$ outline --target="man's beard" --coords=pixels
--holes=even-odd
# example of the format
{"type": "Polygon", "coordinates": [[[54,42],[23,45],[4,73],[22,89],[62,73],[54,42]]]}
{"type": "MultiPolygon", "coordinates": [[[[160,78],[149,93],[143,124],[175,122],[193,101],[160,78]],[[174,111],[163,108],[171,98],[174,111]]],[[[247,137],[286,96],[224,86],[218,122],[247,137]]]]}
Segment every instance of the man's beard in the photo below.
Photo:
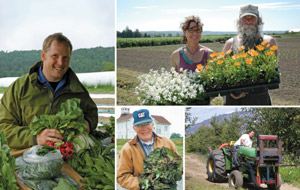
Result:
{"type": "Polygon", "coordinates": [[[255,48],[254,47],[261,36],[259,30],[258,25],[248,25],[244,24],[246,25],[240,25],[238,28],[238,34],[241,38],[241,40],[242,40],[240,45],[246,46],[244,47],[247,49],[255,48]]]}

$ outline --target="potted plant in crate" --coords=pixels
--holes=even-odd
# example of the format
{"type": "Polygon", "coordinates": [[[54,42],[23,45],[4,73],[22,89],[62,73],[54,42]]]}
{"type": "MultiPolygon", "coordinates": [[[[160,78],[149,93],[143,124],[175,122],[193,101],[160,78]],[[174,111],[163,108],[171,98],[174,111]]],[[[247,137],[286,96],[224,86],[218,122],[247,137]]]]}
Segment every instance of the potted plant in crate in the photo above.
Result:
{"type": "Polygon", "coordinates": [[[272,89],[279,88],[280,78],[279,79],[280,74],[278,70],[278,59],[275,53],[277,46],[271,46],[265,41],[260,44],[256,46],[256,50],[251,49],[246,52],[244,46],[239,47],[239,54],[231,55],[231,50],[225,54],[224,52],[217,52],[210,55],[211,59],[206,66],[199,65],[195,72],[198,72],[202,81],[205,85],[205,89],[207,94],[211,97],[218,96],[218,94],[225,95],[232,92],[241,91],[250,91],[255,88],[259,88],[263,87],[265,88],[272,89]]]}

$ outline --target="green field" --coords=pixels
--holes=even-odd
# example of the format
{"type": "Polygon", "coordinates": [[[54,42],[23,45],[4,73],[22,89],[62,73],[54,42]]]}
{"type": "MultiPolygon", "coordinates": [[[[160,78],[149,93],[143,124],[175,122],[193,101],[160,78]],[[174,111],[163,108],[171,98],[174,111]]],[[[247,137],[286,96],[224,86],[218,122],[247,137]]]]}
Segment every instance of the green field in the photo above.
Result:
{"type": "MultiPolygon", "coordinates": [[[[183,158],[183,139],[171,139],[174,143],[177,149],[178,154],[183,158]]],[[[124,144],[130,140],[132,139],[117,139],[117,154],[119,154],[119,153],[122,148],[124,144]]]]}
{"type": "MultiPolygon", "coordinates": [[[[114,94],[115,92],[115,86],[110,84],[106,84],[102,85],[104,84],[94,85],[85,85],[84,83],[85,88],[87,89],[89,93],[103,93],[114,94]]],[[[4,93],[7,88],[8,87],[0,87],[0,93],[4,93]]]]}
{"type": "MultiPolygon", "coordinates": [[[[117,38],[117,48],[139,47],[148,46],[158,46],[169,45],[182,44],[181,39],[182,41],[182,37],[155,37],[149,38],[151,37],[147,38],[117,38]]],[[[200,41],[198,42],[201,43],[208,43],[224,41],[236,35],[204,35],[206,36],[202,36],[200,41]]],[[[289,38],[300,37],[300,33],[288,33],[286,34],[273,34],[272,36],[275,38],[289,38]]]]}
{"type": "Polygon", "coordinates": [[[111,84],[105,84],[91,85],[87,85],[83,84],[90,94],[91,93],[105,93],[114,94],[115,92],[115,86],[111,84]]]}

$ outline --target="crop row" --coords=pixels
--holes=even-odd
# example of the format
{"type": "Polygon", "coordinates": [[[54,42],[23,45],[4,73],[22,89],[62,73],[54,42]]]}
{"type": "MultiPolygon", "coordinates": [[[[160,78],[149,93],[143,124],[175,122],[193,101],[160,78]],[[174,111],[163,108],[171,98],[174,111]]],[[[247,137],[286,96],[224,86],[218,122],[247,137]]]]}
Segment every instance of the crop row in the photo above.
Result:
{"type": "MultiPolygon", "coordinates": [[[[137,47],[146,46],[155,46],[168,45],[181,44],[182,42],[182,38],[180,37],[158,37],[154,38],[118,38],[117,41],[117,48],[137,47]]],[[[218,42],[225,41],[231,37],[232,36],[205,36],[207,37],[203,37],[199,42],[199,43],[203,43],[218,42]]]]}

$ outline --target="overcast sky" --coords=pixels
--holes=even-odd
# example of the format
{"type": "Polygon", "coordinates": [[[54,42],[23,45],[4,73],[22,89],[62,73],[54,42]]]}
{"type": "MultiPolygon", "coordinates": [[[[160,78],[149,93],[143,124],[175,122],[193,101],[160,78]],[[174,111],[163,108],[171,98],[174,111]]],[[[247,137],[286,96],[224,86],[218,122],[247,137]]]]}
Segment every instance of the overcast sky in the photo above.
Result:
{"type": "Polygon", "coordinates": [[[180,23],[183,22],[185,17],[192,15],[200,16],[201,19],[204,24],[204,31],[236,31],[236,27],[235,23],[238,17],[240,5],[253,4],[258,6],[261,15],[265,23],[264,30],[287,30],[300,28],[300,0],[294,0],[279,1],[275,0],[232,0],[228,1],[224,0],[117,0],[117,30],[120,31],[124,30],[126,26],[133,30],[138,29],[141,31],[176,31],[180,30],[180,23]]]}
{"type": "MultiPolygon", "coordinates": [[[[130,108],[130,113],[132,113],[137,110],[146,108],[147,109],[148,109],[151,115],[157,115],[165,117],[171,124],[171,129],[170,127],[171,133],[180,133],[182,137],[183,135],[184,137],[184,126],[185,118],[184,111],[184,107],[176,106],[125,106],[129,108],[130,108]]],[[[123,107],[118,106],[116,109],[116,119],[120,117],[121,113],[121,108],[123,107]]]]}
{"type": "Polygon", "coordinates": [[[105,47],[110,47],[115,45],[115,0],[0,0],[0,51],[27,50],[40,50],[44,39],[49,35],[56,32],[61,32],[69,38],[73,45],[74,49],[96,47],[100,46],[105,47]]]}

